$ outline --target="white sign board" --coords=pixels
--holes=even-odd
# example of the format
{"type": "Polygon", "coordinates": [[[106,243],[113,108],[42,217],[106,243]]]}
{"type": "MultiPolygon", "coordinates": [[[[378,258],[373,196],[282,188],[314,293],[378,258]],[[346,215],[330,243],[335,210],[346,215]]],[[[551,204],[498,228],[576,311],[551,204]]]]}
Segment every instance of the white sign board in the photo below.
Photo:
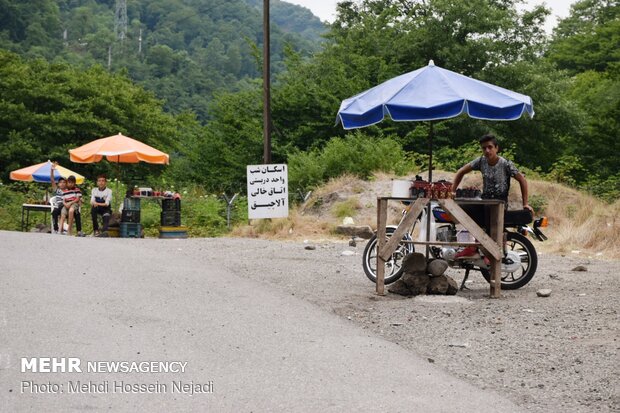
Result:
{"type": "Polygon", "coordinates": [[[264,164],[262,165],[251,165],[247,166],[247,181],[248,219],[275,218],[279,218],[288,217],[288,176],[286,164],[264,164]]]}

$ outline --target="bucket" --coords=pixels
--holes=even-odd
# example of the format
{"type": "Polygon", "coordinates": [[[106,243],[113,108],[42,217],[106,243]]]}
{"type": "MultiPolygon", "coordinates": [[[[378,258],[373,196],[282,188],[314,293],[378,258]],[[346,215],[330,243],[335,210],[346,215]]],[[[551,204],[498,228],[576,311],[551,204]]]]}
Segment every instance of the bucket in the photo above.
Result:
{"type": "Polygon", "coordinates": [[[391,196],[397,198],[411,198],[411,189],[412,182],[408,180],[392,180],[392,192],[391,196]]]}
{"type": "Polygon", "coordinates": [[[468,230],[462,230],[457,233],[457,242],[461,243],[462,242],[475,242],[475,240],[468,230]]]}

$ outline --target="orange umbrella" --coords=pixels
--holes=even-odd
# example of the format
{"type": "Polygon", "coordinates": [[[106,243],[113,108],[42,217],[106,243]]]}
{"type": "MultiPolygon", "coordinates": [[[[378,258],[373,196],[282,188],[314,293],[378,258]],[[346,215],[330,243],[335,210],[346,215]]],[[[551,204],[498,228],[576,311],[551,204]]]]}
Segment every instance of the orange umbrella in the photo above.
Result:
{"type": "Polygon", "coordinates": [[[141,161],[154,164],[169,164],[169,156],[162,152],[143,143],[119,133],[120,134],[104,138],[98,139],[75,149],[69,150],[70,156],[70,161],[78,163],[91,163],[98,162],[105,156],[108,161],[120,163],[137,163],[141,161]]]}

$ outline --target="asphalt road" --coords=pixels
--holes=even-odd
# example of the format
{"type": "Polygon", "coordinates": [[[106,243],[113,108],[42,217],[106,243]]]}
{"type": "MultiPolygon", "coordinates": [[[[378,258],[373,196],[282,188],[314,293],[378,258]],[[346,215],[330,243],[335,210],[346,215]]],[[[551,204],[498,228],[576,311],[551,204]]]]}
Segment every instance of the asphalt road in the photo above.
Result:
{"type": "MultiPolygon", "coordinates": [[[[519,412],[516,405],[491,391],[479,389],[442,371],[427,360],[296,297],[257,281],[239,277],[220,267],[207,264],[217,258],[218,250],[203,250],[190,256],[178,253],[195,240],[119,239],[81,238],[0,231],[0,406],[3,411],[17,412],[118,411],[178,412],[189,411],[233,412],[344,412],[348,411],[379,412],[519,412]],[[127,361],[126,367],[145,367],[144,361],[187,363],[183,372],[99,372],[86,369],[94,362],[127,361]],[[22,360],[42,357],[79,358],[82,372],[22,372],[22,360]]],[[[237,259],[245,260],[241,250],[237,259]]]]}

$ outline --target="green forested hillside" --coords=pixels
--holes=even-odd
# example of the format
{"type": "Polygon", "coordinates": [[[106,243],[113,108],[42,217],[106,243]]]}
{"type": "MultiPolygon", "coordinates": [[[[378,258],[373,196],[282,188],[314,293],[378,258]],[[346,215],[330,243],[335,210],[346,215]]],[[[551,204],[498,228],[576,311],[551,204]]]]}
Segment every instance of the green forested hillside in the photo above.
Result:
{"type": "MultiPolygon", "coordinates": [[[[165,109],[176,114],[190,109],[202,120],[208,119],[208,103],[216,90],[233,91],[243,87],[239,80],[260,77],[260,51],[262,47],[262,11],[254,1],[234,0],[126,0],[126,31],[119,25],[114,0],[43,0],[24,2],[0,0],[0,47],[28,57],[42,57],[55,62],[67,62],[83,68],[98,64],[115,71],[123,71],[132,79],[164,100],[165,109]]],[[[304,9],[294,5],[277,1],[272,6],[272,66],[275,74],[283,69],[284,49],[288,47],[303,54],[318,50],[320,35],[325,30],[320,20],[304,9]]]]}

